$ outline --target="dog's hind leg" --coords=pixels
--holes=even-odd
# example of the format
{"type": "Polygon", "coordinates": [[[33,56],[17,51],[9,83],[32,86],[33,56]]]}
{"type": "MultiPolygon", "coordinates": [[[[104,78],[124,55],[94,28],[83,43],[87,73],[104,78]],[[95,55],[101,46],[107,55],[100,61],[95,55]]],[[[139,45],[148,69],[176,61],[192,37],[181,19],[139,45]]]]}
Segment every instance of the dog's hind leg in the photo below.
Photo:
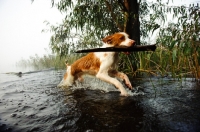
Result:
{"type": "Polygon", "coordinates": [[[73,85],[74,81],[74,77],[71,73],[71,66],[68,66],[66,73],[65,73],[63,78],[61,82],[59,83],[57,87],[69,87],[73,85]]]}

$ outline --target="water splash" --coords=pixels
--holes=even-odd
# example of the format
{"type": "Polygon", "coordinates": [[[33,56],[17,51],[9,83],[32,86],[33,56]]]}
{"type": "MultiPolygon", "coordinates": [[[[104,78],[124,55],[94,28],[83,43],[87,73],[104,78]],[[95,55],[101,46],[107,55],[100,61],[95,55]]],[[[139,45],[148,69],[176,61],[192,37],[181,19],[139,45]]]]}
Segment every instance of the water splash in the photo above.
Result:
{"type": "MultiPolygon", "coordinates": [[[[88,90],[86,89],[93,90],[99,90],[103,92],[101,93],[116,92],[120,92],[115,86],[111,84],[100,80],[94,77],[90,76],[85,76],[83,82],[76,81],[74,86],[71,87],[71,90],[76,90],[83,89],[88,90]]],[[[140,86],[135,87],[133,90],[130,90],[124,85],[129,96],[134,96],[143,95],[145,94],[142,87],[140,86]]],[[[124,83],[122,82],[121,82],[122,84],[124,83]]]]}

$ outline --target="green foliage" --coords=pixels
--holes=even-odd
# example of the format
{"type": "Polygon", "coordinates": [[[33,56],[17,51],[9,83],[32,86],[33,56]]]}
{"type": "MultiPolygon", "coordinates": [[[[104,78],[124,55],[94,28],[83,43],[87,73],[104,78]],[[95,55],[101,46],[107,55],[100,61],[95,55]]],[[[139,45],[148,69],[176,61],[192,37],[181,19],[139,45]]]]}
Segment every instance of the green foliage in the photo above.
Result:
{"type": "MultiPolygon", "coordinates": [[[[51,3],[54,5],[62,12],[67,14],[64,21],[63,19],[63,23],[57,26],[50,26],[50,31],[51,31],[55,34],[51,37],[50,44],[50,45],[53,51],[61,56],[64,56],[70,53],[69,51],[72,51],[81,45],[84,49],[84,46],[93,45],[97,44],[98,43],[94,42],[94,38],[97,40],[101,40],[98,38],[103,38],[103,35],[104,37],[106,33],[111,33],[111,31],[117,31],[117,29],[113,21],[112,20],[107,8],[103,0],[101,0],[96,3],[95,1],[91,0],[79,0],[75,2],[73,1],[64,0],[60,0],[60,1],[56,3],[51,3]],[[90,40],[93,39],[92,43],[90,40]],[[92,37],[87,41],[89,39],[86,39],[92,37]]],[[[121,21],[120,18],[116,18],[120,21],[121,21]]],[[[46,25],[49,25],[48,21],[46,25]]]]}
{"type": "Polygon", "coordinates": [[[172,57],[172,65],[173,65],[180,68],[179,63],[177,64],[182,58],[184,58],[189,61],[187,62],[183,62],[186,63],[190,63],[190,70],[192,71],[196,78],[200,78],[200,55],[199,57],[200,49],[200,39],[199,35],[200,31],[200,13],[199,15],[200,9],[199,7],[197,3],[197,5],[190,5],[190,7],[183,7],[185,6],[176,7],[172,8],[173,10],[170,10],[171,8],[168,9],[169,10],[173,12],[173,17],[177,17],[178,15],[178,19],[176,23],[169,23],[167,27],[165,28],[160,28],[159,36],[156,42],[167,48],[172,52],[170,56],[172,57]],[[189,60],[194,60],[192,61],[189,60]]]}
{"type": "MultiPolygon", "coordinates": [[[[58,2],[52,1],[52,5],[56,6],[64,15],[65,13],[65,18],[61,24],[55,26],[51,25],[47,22],[50,27],[50,31],[54,33],[51,38],[50,45],[53,51],[61,56],[64,56],[68,54],[74,49],[80,46],[81,41],[87,42],[87,40],[80,40],[83,36],[87,38],[90,37],[94,37],[98,40],[100,40],[105,36],[112,33],[125,30],[127,18],[127,12],[124,7],[126,5],[120,0],[97,0],[99,1],[91,0],[80,0],[76,1],[66,0],[61,0],[58,2]],[[75,41],[75,39],[79,41],[75,41]]],[[[153,3],[141,0],[138,4],[139,4],[140,33],[139,33],[142,39],[142,44],[146,44],[148,43],[146,38],[150,37],[149,34],[151,34],[158,29],[163,26],[167,20],[167,13],[173,13],[174,17],[178,17],[181,14],[185,13],[187,9],[183,6],[179,7],[170,7],[165,5],[168,3],[164,3],[159,0],[153,3]]],[[[136,16],[130,14],[129,14],[131,18],[136,16]]],[[[90,44],[90,41],[87,43],[90,44]]]]}
{"type": "MultiPolygon", "coordinates": [[[[140,29],[141,45],[149,44],[148,40],[156,31],[158,36],[156,41],[158,48],[156,52],[140,52],[134,53],[128,56],[121,55],[122,58],[120,68],[127,73],[134,75],[137,73],[145,72],[153,74],[157,74],[164,75],[170,73],[175,77],[182,72],[188,73],[191,71],[196,78],[200,78],[200,70],[199,65],[200,61],[199,34],[200,30],[199,23],[200,12],[199,5],[190,5],[189,7],[181,6],[168,6],[169,0],[165,2],[158,0],[155,2],[148,2],[145,0],[139,0],[139,11],[140,29]],[[173,19],[173,22],[169,22],[168,18],[169,18],[170,13],[173,19]]],[[[98,47],[101,43],[101,39],[105,36],[112,33],[125,30],[127,19],[127,13],[131,17],[136,17],[136,16],[126,11],[125,5],[122,0],[99,0],[98,2],[94,0],[79,0],[75,1],[69,0],[61,0],[57,2],[52,0],[52,5],[57,7],[66,17],[60,25],[53,26],[46,22],[50,27],[50,31],[54,33],[51,38],[50,45],[53,52],[62,57],[62,56],[66,56],[75,50],[82,48],[98,47]]]]}

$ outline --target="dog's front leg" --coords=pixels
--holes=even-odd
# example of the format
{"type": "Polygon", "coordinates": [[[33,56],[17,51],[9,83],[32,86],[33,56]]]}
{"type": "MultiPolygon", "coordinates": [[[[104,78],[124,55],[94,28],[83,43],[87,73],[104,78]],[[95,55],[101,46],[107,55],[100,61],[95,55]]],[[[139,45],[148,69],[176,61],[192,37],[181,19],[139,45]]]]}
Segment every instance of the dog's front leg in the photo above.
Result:
{"type": "Polygon", "coordinates": [[[117,70],[111,70],[113,71],[109,71],[109,73],[110,75],[115,77],[120,78],[125,81],[126,86],[130,89],[134,89],[133,88],[130,81],[128,77],[125,73],[116,71],[117,70]]]}
{"type": "Polygon", "coordinates": [[[116,86],[115,87],[119,89],[121,93],[122,96],[128,96],[128,93],[127,92],[121,83],[116,79],[109,76],[108,73],[104,72],[102,72],[104,73],[100,72],[95,76],[98,78],[102,80],[112,84],[116,86]]]}

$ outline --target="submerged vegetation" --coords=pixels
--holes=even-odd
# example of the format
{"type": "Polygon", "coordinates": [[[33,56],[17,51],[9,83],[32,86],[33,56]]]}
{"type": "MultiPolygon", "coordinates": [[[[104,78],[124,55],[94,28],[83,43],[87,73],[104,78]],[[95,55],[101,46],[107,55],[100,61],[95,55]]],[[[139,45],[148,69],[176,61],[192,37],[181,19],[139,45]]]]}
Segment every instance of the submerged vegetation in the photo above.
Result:
{"type": "Polygon", "coordinates": [[[50,25],[50,23],[46,22],[51,28],[47,31],[54,32],[50,40],[50,46],[55,56],[49,55],[40,58],[36,55],[35,57],[30,57],[30,63],[33,63],[36,67],[40,67],[38,63],[39,63],[46,67],[64,68],[64,59],[69,58],[74,61],[82,55],[80,54],[73,54],[73,51],[79,49],[97,47],[102,44],[100,40],[105,36],[119,31],[127,32],[131,38],[136,40],[137,44],[142,45],[151,44],[147,41],[151,38],[155,37],[157,48],[155,52],[139,52],[131,53],[130,55],[120,54],[121,58],[121,62],[119,68],[126,73],[133,76],[140,75],[146,73],[153,75],[166,76],[170,75],[175,78],[181,78],[189,75],[197,79],[200,79],[200,9],[199,4],[192,4],[188,7],[184,6],[169,6],[169,0],[165,2],[158,0],[155,2],[148,2],[145,0],[136,1],[130,0],[100,0],[96,2],[93,0],[79,0],[76,2],[69,0],[61,0],[58,2],[52,0],[52,6],[56,6],[60,12],[65,13],[66,17],[60,25],[50,25]]]}

